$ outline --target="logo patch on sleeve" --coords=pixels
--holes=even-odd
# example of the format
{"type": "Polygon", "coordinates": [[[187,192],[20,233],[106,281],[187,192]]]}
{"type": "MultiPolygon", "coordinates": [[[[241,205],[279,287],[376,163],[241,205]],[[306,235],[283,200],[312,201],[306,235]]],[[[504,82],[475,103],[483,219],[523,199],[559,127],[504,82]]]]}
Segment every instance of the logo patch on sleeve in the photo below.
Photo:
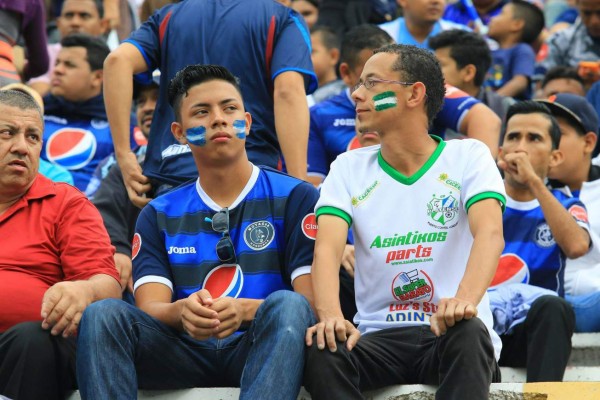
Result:
{"type": "Polygon", "coordinates": [[[136,257],[139,253],[140,249],[141,249],[142,241],[141,237],[139,233],[135,233],[132,242],[132,260],[136,258],[136,257]]]}
{"type": "Polygon", "coordinates": [[[305,236],[315,241],[316,237],[318,228],[316,216],[314,213],[310,213],[303,218],[302,223],[302,230],[305,236]]]}
{"type": "Polygon", "coordinates": [[[581,221],[589,224],[587,212],[585,208],[579,205],[572,205],[568,210],[571,215],[578,221],[581,221]]]}

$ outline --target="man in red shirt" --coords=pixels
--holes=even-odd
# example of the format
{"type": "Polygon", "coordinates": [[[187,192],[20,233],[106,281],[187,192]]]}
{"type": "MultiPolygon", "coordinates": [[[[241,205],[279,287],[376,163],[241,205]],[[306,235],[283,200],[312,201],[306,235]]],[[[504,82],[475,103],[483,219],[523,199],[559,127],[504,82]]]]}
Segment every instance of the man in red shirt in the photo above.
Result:
{"type": "Polygon", "coordinates": [[[92,302],[109,297],[120,298],[119,276],[113,261],[113,249],[98,212],[82,193],[68,184],[52,182],[38,173],[44,125],[41,110],[31,96],[18,91],[0,91],[0,331],[0,394],[14,399],[63,399],[67,390],[75,388],[75,335],[83,311],[92,302]]]}

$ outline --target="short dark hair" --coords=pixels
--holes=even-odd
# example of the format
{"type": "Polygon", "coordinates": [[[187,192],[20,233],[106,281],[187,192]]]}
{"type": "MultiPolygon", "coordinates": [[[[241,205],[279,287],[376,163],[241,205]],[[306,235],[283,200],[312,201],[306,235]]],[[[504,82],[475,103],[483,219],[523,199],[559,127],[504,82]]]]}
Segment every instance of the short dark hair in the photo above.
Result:
{"type": "Polygon", "coordinates": [[[513,15],[515,19],[521,19],[525,21],[521,35],[521,41],[528,44],[533,43],[539,36],[545,25],[544,15],[541,9],[535,5],[525,0],[513,0],[509,3],[513,5],[513,15]]]}
{"type": "MultiPolygon", "coordinates": [[[[95,4],[98,14],[99,14],[99,18],[103,18],[104,16],[104,10],[103,1],[101,0],[89,0],[87,1],[91,1],[95,4]]],[[[66,0],[62,2],[61,7],[61,15],[62,13],[62,7],[67,0],[66,0]]]]}
{"type": "Polygon", "coordinates": [[[572,79],[578,81],[584,88],[584,82],[582,78],[578,73],[577,69],[572,67],[565,66],[561,66],[563,65],[554,67],[547,72],[544,77],[542,81],[541,86],[543,88],[551,81],[558,79],[572,79]]]}
{"type": "Polygon", "coordinates": [[[507,125],[510,119],[514,116],[520,114],[540,114],[550,121],[550,127],[549,132],[551,139],[552,149],[558,149],[560,142],[561,132],[557,122],[549,108],[545,104],[530,100],[517,102],[510,106],[507,112],[505,122],[503,128],[502,137],[505,137],[507,125]]]}
{"type": "MultiPolygon", "coordinates": [[[[304,0],[306,1],[315,7],[318,8],[320,7],[320,0],[304,0]]],[[[298,1],[296,0],[292,0],[292,4],[294,1],[298,1]]]]}
{"type": "Polygon", "coordinates": [[[227,68],[219,65],[190,65],[180,70],[170,82],[168,89],[168,101],[174,111],[177,121],[181,121],[181,102],[184,96],[188,93],[189,89],[202,83],[214,80],[221,80],[229,83],[234,86],[244,101],[239,83],[239,79],[232,74],[227,68]]]}
{"type": "Polygon", "coordinates": [[[11,90],[0,90],[0,104],[25,110],[34,110],[38,112],[42,121],[43,121],[43,113],[39,105],[33,97],[29,94],[23,91],[19,90],[9,89],[11,90]]]}
{"type": "Polygon", "coordinates": [[[384,30],[374,25],[368,24],[363,24],[354,27],[345,33],[341,43],[340,62],[345,62],[352,68],[356,67],[359,61],[358,58],[360,52],[365,49],[374,50],[381,47],[395,42],[391,36],[384,30]]]}
{"type": "Polygon", "coordinates": [[[491,65],[492,60],[491,56],[491,52],[487,43],[483,37],[476,33],[458,29],[444,31],[429,39],[429,47],[433,50],[444,48],[449,48],[450,57],[456,62],[457,66],[461,69],[470,64],[474,65],[476,69],[476,73],[474,79],[474,84],[479,87],[483,85],[487,73],[491,65]]]}
{"type": "Polygon", "coordinates": [[[400,72],[402,80],[410,82],[422,82],[426,88],[426,94],[425,105],[429,123],[430,124],[441,109],[443,105],[445,94],[445,89],[444,78],[439,63],[432,52],[409,45],[391,44],[377,49],[374,53],[383,53],[396,54],[397,58],[392,66],[392,70],[400,72]]]}
{"type": "Polygon", "coordinates": [[[63,48],[70,47],[84,47],[86,50],[86,60],[88,61],[91,71],[102,70],[104,62],[111,51],[103,39],[83,33],[75,33],[64,37],[61,41],[61,45],[63,48]]]}
{"type": "Polygon", "coordinates": [[[338,35],[330,27],[326,26],[316,26],[311,29],[310,33],[311,35],[315,34],[319,34],[323,46],[329,50],[334,49],[340,49],[340,41],[338,35]]]}

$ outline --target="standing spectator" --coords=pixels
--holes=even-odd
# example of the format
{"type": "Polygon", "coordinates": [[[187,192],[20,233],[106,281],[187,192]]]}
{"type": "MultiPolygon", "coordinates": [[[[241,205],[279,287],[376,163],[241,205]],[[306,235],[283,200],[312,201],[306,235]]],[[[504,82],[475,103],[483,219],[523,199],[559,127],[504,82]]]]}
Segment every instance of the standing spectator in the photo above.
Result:
{"type": "Polygon", "coordinates": [[[301,338],[314,319],[308,299],[312,299],[310,275],[314,246],[314,229],[306,227],[319,194],[310,184],[274,170],[255,166],[247,158],[244,143],[253,120],[245,110],[240,88],[235,77],[223,67],[211,65],[187,66],[171,80],[168,99],[175,111],[173,133],[181,143],[189,143],[200,175],[197,179],[157,198],[142,210],[137,222],[133,252],[135,297],[138,308],[124,302],[102,301],[85,313],[79,332],[78,380],[83,399],[135,398],[138,389],[168,389],[198,387],[241,386],[241,399],[296,399],[301,386],[305,346],[301,338]]]}
{"type": "MultiPolygon", "coordinates": [[[[57,27],[60,33],[61,38],[64,38],[71,34],[78,33],[83,33],[98,37],[102,37],[107,31],[108,27],[108,23],[103,17],[104,12],[102,0],[65,0],[61,10],[60,15],[57,19],[57,27]]],[[[50,92],[52,75],[56,64],[56,59],[61,47],[60,41],[59,43],[48,44],[47,49],[50,58],[49,67],[43,75],[28,81],[28,85],[44,96],[50,92]]]]}
{"type": "Polygon", "coordinates": [[[524,99],[531,99],[531,79],[534,73],[535,54],[531,45],[537,38],[544,27],[544,19],[542,11],[536,6],[524,0],[513,0],[502,8],[502,12],[490,21],[488,36],[498,42],[500,48],[492,52],[492,64],[487,81],[487,85],[493,88],[500,95],[524,99]]]}
{"type": "Polygon", "coordinates": [[[437,397],[447,399],[484,399],[488,397],[490,382],[499,380],[499,370],[495,358],[500,350],[498,337],[492,332],[492,319],[486,292],[503,245],[501,220],[504,198],[502,180],[487,147],[476,140],[444,141],[428,134],[429,125],[442,106],[445,91],[443,75],[432,53],[412,46],[390,45],[377,50],[367,62],[353,96],[356,102],[358,129],[362,132],[378,132],[382,145],[355,150],[338,157],[323,185],[316,211],[319,223],[312,274],[316,309],[320,323],[307,330],[306,341],[309,347],[305,372],[305,384],[313,399],[364,399],[360,392],[393,384],[421,383],[439,385],[437,397]],[[358,330],[342,316],[338,298],[338,273],[349,226],[353,227],[356,246],[355,274],[358,330]]]}
{"type": "Polygon", "coordinates": [[[309,118],[306,94],[312,92],[317,85],[310,59],[310,47],[308,31],[297,13],[271,0],[256,0],[250,8],[244,0],[235,0],[225,3],[213,0],[180,3],[167,6],[158,11],[107,58],[105,87],[106,105],[115,145],[115,151],[131,200],[139,206],[150,200],[141,196],[150,189],[152,179],[155,191],[162,185],[176,185],[194,177],[197,173],[189,147],[178,143],[168,132],[174,118],[166,100],[166,87],[177,71],[190,64],[218,64],[228,67],[234,75],[241,77],[241,88],[255,122],[246,144],[250,160],[258,164],[277,167],[282,153],[289,174],[302,178],[306,177],[306,160],[309,118]],[[132,88],[131,75],[151,71],[156,68],[161,70],[161,85],[156,116],[152,124],[143,174],[134,154],[130,150],[128,135],[132,88]],[[196,50],[190,51],[192,43],[196,50]]]}
{"type": "Polygon", "coordinates": [[[498,163],[505,174],[504,182],[507,195],[507,203],[503,221],[504,238],[506,243],[491,287],[497,289],[490,292],[490,299],[495,319],[495,329],[501,336],[503,347],[499,362],[501,366],[527,367],[527,382],[544,382],[561,381],[571,352],[571,337],[576,323],[572,308],[564,299],[564,267],[566,258],[578,258],[589,250],[590,240],[586,209],[580,201],[556,190],[551,191],[546,187],[545,180],[549,170],[557,167],[564,159],[558,147],[560,139],[560,129],[547,107],[534,101],[515,103],[509,110],[506,119],[506,129],[498,163]]]}
{"type": "Polygon", "coordinates": [[[339,37],[343,37],[346,33],[355,27],[367,23],[378,24],[383,22],[390,21],[395,17],[398,6],[396,0],[320,0],[318,25],[328,26],[334,30],[339,37]]]}
{"type": "Polygon", "coordinates": [[[15,64],[13,48],[19,39],[23,38],[27,54],[27,61],[22,72],[23,80],[38,76],[46,72],[49,66],[49,58],[46,50],[47,40],[45,18],[45,9],[43,0],[23,0],[19,1],[5,1],[0,4],[0,87],[13,83],[22,82],[15,64]]]}
{"type": "MultiPolygon", "coordinates": [[[[45,108],[45,124],[44,141],[41,158],[67,168],[73,175],[75,186],[81,190],[85,190],[99,162],[112,153],[113,146],[102,94],[103,71],[102,69],[104,60],[109,53],[108,47],[102,39],[84,34],[72,34],[63,39],[53,74],[51,93],[44,98],[45,108]]],[[[132,135],[131,122],[128,133],[132,135]]]]}
{"type": "Polygon", "coordinates": [[[76,342],[74,338],[84,309],[95,301],[109,297],[120,298],[118,275],[113,263],[113,251],[97,210],[78,190],[65,183],[55,183],[37,173],[42,142],[43,126],[42,113],[32,97],[18,91],[7,90],[0,93],[0,234],[2,241],[0,248],[0,394],[18,400],[64,400],[67,391],[75,389],[75,356],[76,342]]]}
{"type": "Polygon", "coordinates": [[[430,48],[428,42],[429,38],[436,35],[442,31],[452,29],[468,29],[466,26],[442,19],[442,15],[444,11],[445,4],[445,0],[397,0],[398,4],[403,8],[403,16],[392,21],[381,24],[380,27],[390,34],[396,43],[408,45],[412,45],[426,49],[430,48]]]}

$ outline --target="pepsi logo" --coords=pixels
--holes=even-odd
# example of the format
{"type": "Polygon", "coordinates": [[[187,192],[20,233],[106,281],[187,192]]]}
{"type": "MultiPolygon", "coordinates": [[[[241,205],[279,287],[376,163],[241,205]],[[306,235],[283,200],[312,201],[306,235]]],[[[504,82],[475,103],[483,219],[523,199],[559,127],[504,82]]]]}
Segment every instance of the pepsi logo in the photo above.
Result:
{"type": "Polygon", "coordinates": [[[303,218],[302,223],[302,230],[305,236],[315,241],[316,237],[318,228],[316,216],[314,213],[310,213],[303,218]]]}
{"type": "Polygon", "coordinates": [[[588,217],[587,212],[585,208],[579,205],[572,205],[568,210],[571,215],[578,221],[582,221],[583,222],[588,223],[588,217]]]}
{"type": "Polygon", "coordinates": [[[206,277],[202,285],[203,289],[207,289],[213,298],[228,297],[237,298],[241,292],[243,287],[244,279],[243,273],[239,265],[220,265],[211,271],[206,277]]]}
{"type": "Polygon", "coordinates": [[[52,133],[49,138],[46,147],[46,158],[51,162],[72,170],[80,169],[87,165],[93,158],[96,152],[97,144],[97,140],[93,133],[87,130],[76,128],[63,128],[52,133]]]}
{"type": "Polygon", "coordinates": [[[530,275],[528,267],[524,260],[517,255],[512,253],[503,254],[500,258],[496,273],[489,287],[492,288],[505,283],[528,283],[530,275]]]}
{"type": "Polygon", "coordinates": [[[142,242],[142,241],[141,237],[139,233],[135,233],[132,242],[132,260],[134,260],[138,254],[141,248],[142,242]]]}

